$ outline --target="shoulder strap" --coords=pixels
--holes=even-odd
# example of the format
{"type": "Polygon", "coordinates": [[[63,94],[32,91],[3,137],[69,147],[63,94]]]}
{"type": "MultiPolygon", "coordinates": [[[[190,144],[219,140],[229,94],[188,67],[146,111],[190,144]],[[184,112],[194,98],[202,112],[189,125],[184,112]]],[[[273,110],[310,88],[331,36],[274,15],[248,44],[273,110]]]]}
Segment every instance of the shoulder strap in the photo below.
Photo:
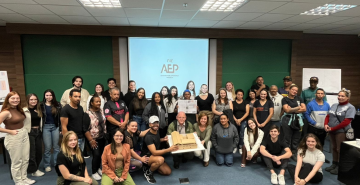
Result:
{"type": "Polygon", "coordinates": [[[335,113],[335,115],[336,117],[339,122],[340,124],[341,122],[338,116],[337,117],[337,112],[339,105],[338,103],[335,113]]]}

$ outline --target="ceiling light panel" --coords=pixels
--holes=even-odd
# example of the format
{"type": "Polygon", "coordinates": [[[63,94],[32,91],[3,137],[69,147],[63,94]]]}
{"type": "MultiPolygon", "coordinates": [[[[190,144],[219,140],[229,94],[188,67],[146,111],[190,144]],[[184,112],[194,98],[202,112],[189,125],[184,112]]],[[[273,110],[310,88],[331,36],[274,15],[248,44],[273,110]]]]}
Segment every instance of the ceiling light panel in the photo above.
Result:
{"type": "Polygon", "coordinates": [[[352,5],[334,4],[326,4],[322,6],[320,6],[318,7],[302,13],[299,15],[328,15],[336,13],[342,11],[357,7],[357,5],[352,5]]]}
{"type": "Polygon", "coordinates": [[[84,6],[95,7],[109,7],[107,8],[116,7],[121,7],[121,5],[120,0],[79,0],[84,6]]]}
{"type": "Polygon", "coordinates": [[[235,10],[249,1],[247,0],[208,0],[203,6],[200,10],[203,11],[223,11],[221,12],[233,11],[235,10]]]}

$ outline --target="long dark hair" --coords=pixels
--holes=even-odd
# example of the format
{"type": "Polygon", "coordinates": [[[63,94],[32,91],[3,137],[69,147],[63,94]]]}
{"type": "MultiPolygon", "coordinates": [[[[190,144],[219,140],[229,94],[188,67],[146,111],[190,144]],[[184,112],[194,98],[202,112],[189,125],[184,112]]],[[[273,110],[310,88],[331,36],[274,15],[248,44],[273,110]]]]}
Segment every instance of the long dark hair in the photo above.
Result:
{"type": "MultiPolygon", "coordinates": [[[[262,91],[265,91],[266,93],[266,100],[271,100],[267,89],[263,89],[260,91],[260,95],[262,91]]],[[[259,101],[261,99],[260,97],[259,101]]]]}
{"type": "Polygon", "coordinates": [[[29,103],[31,96],[35,96],[37,100],[37,103],[35,107],[34,108],[36,109],[38,117],[41,117],[42,119],[43,116],[40,104],[40,101],[37,95],[33,93],[31,93],[27,95],[26,98],[26,107],[29,108],[29,103]]]}
{"type": "Polygon", "coordinates": [[[45,104],[46,104],[46,100],[45,95],[47,92],[50,92],[53,98],[51,101],[51,109],[52,115],[56,115],[58,113],[57,111],[57,107],[61,106],[60,105],[58,101],[57,102],[56,97],[54,91],[52,89],[48,89],[44,91],[43,102],[45,104]]]}
{"type": "Polygon", "coordinates": [[[219,105],[220,103],[221,105],[221,97],[220,93],[222,90],[225,91],[225,95],[226,93],[224,100],[224,104],[227,105],[228,104],[227,91],[225,88],[220,88],[219,91],[217,100],[219,105]]]}
{"type": "Polygon", "coordinates": [[[246,100],[250,102],[251,100],[250,96],[250,92],[253,92],[255,95],[255,101],[256,99],[256,92],[252,89],[250,89],[247,97],[246,100]]]}
{"type": "Polygon", "coordinates": [[[306,151],[308,148],[306,142],[309,137],[314,138],[316,142],[317,143],[315,147],[321,151],[322,151],[322,147],[320,142],[317,136],[311,133],[310,133],[306,135],[307,136],[303,138],[300,143],[298,147],[298,150],[302,150],[300,154],[301,157],[305,157],[306,153],[306,151]]]}
{"type": "Polygon", "coordinates": [[[155,97],[157,93],[160,97],[160,101],[161,109],[164,109],[164,111],[166,110],[164,104],[163,105],[163,100],[161,94],[157,92],[154,92],[152,95],[151,104],[150,115],[148,116],[154,116],[152,115],[159,116],[159,110],[157,104],[156,106],[155,97]]]}
{"type": "Polygon", "coordinates": [[[95,86],[94,92],[93,96],[97,95],[96,88],[96,86],[100,85],[102,89],[101,93],[100,93],[103,98],[106,99],[105,90],[104,92],[104,87],[101,83],[97,83],[95,86]]]}
{"type": "Polygon", "coordinates": [[[163,86],[160,91],[159,93],[163,96],[162,94],[162,90],[165,88],[166,89],[168,94],[166,95],[165,95],[164,99],[170,92],[170,91],[168,87],[167,86],[163,86]]]}
{"type": "MultiPolygon", "coordinates": [[[[191,91],[193,92],[193,96],[196,97],[195,86],[195,85],[194,81],[190,80],[187,84],[186,89],[191,91]],[[189,84],[192,83],[193,83],[194,87],[192,90],[189,89],[189,84]]],[[[190,92],[190,94],[191,94],[191,93],[190,92]]]]}
{"type": "Polygon", "coordinates": [[[250,137],[250,133],[253,133],[254,137],[254,141],[256,142],[258,137],[258,126],[253,118],[249,118],[248,121],[251,121],[249,120],[253,121],[254,125],[255,124],[256,127],[253,131],[250,127],[248,123],[247,125],[247,132],[249,139],[250,137]]]}
{"type": "Polygon", "coordinates": [[[123,132],[120,128],[116,128],[118,129],[115,129],[115,132],[112,138],[111,147],[110,145],[111,149],[111,153],[114,155],[117,154],[116,145],[114,138],[115,134],[118,132],[122,133],[123,137],[123,139],[121,143],[124,144],[125,142],[125,135],[124,130],[123,132]]]}
{"type": "Polygon", "coordinates": [[[170,105],[172,104],[172,98],[175,98],[176,101],[178,98],[178,90],[176,86],[172,86],[171,85],[170,90],[167,96],[168,101],[167,104],[170,105]],[[175,96],[172,96],[172,89],[176,89],[176,93],[175,96]]]}
{"type": "Polygon", "coordinates": [[[146,106],[148,102],[148,100],[146,98],[145,89],[141,87],[136,91],[136,94],[133,99],[132,101],[134,108],[135,111],[139,109],[144,109],[146,106]],[[140,90],[143,90],[144,92],[144,97],[141,99],[138,98],[138,94],[140,90]]]}

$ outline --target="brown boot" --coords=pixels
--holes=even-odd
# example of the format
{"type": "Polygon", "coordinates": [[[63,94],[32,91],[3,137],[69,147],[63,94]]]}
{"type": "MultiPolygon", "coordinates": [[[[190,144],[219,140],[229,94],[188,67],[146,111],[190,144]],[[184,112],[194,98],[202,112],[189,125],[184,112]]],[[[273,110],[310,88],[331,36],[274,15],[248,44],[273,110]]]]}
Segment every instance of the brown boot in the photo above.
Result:
{"type": "Polygon", "coordinates": [[[207,167],[209,164],[209,162],[204,162],[203,165],[205,167],[207,167]]]}

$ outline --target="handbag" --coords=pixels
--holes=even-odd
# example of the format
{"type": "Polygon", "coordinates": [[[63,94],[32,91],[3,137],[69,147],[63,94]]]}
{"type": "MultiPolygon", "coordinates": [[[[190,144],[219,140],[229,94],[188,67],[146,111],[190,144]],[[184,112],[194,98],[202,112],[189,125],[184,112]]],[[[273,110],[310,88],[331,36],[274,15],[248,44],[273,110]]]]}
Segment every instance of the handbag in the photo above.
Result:
{"type": "MultiPolygon", "coordinates": [[[[354,138],[354,131],[352,127],[351,129],[351,124],[349,129],[345,131],[346,133],[346,138],[349,140],[353,140],[354,138]]],[[[336,109],[335,114],[339,122],[340,125],[341,122],[339,118],[336,113],[338,109],[339,104],[336,109]]]]}

